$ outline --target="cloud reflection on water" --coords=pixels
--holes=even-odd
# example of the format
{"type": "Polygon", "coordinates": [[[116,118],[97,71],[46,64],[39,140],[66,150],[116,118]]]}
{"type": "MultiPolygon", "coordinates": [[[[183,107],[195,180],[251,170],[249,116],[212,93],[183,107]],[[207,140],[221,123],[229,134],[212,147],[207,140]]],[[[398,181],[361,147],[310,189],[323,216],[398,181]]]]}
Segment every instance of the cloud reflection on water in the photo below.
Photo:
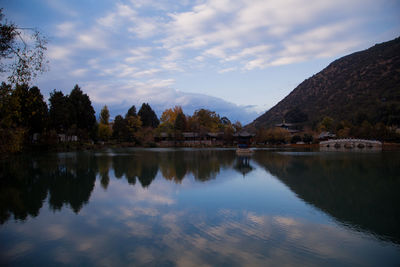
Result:
{"type": "MultiPolygon", "coordinates": [[[[327,264],[371,265],[385,262],[389,265],[399,262],[399,247],[389,242],[376,240],[373,236],[345,228],[324,215],[320,211],[296,198],[286,185],[293,186],[295,192],[298,188],[291,180],[292,168],[299,163],[287,155],[262,156],[255,154],[252,170],[245,180],[240,172],[231,171],[235,157],[229,153],[223,158],[224,153],[207,152],[199,155],[201,160],[185,156],[189,153],[174,152],[161,155],[147,154],[142,158],[150,161],[141,164],[138,151],[124,159],[117,159],[103,155],[99,158],[86,154],[87,163],[79,163],[83,166],[91,166],[95,169],[89,174],[97,173],[98,180],[84,180],[90,190],[82,193],[84,205],[75,213],[75,209],[59,209],[57,213],[45,209],[33,220],[27,220],[22,224],[8,222],[0,227],[0,236],[7,241],[7,248],[0,251],[1,258],[18,261],[33,255],[41,255],[52,263],[106,266],[131,264],[140,265],[153,265],[168,264],[176,266],[223,265],[239,266],[294,265],[305,264],[309,266],[327,264]],[[174,168],[183,158],[186,170],[182,177],[174,168]],[[271,186],[270,179],[274,179],[270,172],[283,177],[283,182],[271,186]],[[216,174],[216,179],[203,183],[205,176],[196,176],[200,173],[216,174]],[[106,187],[101,188],[103,175],[108,175],[109,181],[106,187]],[[194,169],[210,162],[212,166],[207,170],[194,169]],[[147,178],[140,181],[139,176],[145,173],[152,173],[147,178]],[[284,209],[293,205],[297,208],[295,213],[284,209]],[[134,162],[134,166],[122,167],[117,166],[134,162]],[[91,201],[84,202],[89,191],[91,201]],[[281,209],[270,209],[271,205],[281,207],[281,209]],[[132,178],[140,182],[133,185],[132,178]],[[164,179],[165,172],[171,175],[164,179]],[[216,165],[218,157],[222,163],[216,165]],[[282,196],[273,195],[278,191],[282,196]],[[163,172],[162,168],[171,168],[163,172]],[[46,249],[46,258],[42,253],[46,249]]],[[[82,155],[75,158],[67,157],[61,161],[64,170],[72,169],[76,161],[85,159],[82,155]]],[[[325,166],[332,167],[328,161],[312,161],[321,175],[325,166]]],[[[64,194],[65,198],[80,203],[72,195],[64,194]]],[[[39,168],[53,165],[39,161],[39,168]]],[[[76,179],[80,176],[71,175],[69,179],[76,179]]],[[[61,170],[57,167],[45,170],[61,170]]],[[[80,172],[71,170],[71,174],[80,172]]],[[[50,195],[57,191],[49,191],[50,195]]]]}

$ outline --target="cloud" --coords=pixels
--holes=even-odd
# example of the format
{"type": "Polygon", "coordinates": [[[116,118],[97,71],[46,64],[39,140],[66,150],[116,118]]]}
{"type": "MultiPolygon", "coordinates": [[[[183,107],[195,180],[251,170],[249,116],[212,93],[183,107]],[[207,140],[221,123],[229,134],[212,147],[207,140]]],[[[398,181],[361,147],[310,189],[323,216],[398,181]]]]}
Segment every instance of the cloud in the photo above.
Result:
{"type": "Polygon", "coordinates": [[[132,20],[137,16],[137,12],[129,6],[121,3],[117,3],[115,7],[114,11],[110,12],[105,16],[99,18],[97,21],[98,24],[107,28],[114,28],[120,25],[123,21],[125,18],[132,20]]]}
{"type": "Polygon", "coordinates": [[[219,70],[218,73],[225,73],[234,71],[238,68],[234,67],[229,67],[231,68],[227,68],[219,70]]]}
{"type": "MultiPolygon", "coordinates": [[[[196,75],[196,72],[212,72],[216,75],[226,75],[230,72],[236,71],[242,75],[276,66],[283,66],[323,58],[329,58],[353,51],[365,43],[365,24],[371,19],[365,15],[371,15],[380,4],[371,0],[338,1],[280,0],[257,0],[251,1],[241,0],[229,1],[225,0],[179,1],[132,0],[132,1],[117,2],[102,14],[87,17],[84,22],[76,19],[54,24],[55,42],[48,46],[48,55],[50,60],[55,62],[51,77],[65,77],[60,83],[72,80],[90,89],[90,94],[97,103],[124,103],[155,102],[159,111],[176,104],[184,106],[190,113],[201,104],[207,108],[222,112],[234,112],[227,117],[247,122],[250,115],[256,116],[261,107],[249,109],[210,96],[187,93],[170,88],[176,83],[182,84],[181,78],[187,81],[189,75],[196,75]]],[[[189,84],[184,84],[179,90],[192,90],[189,84]]]]}
{"type": "Polygon", "coordinates": [[[135,26],[129,28],[129,31],[135,34],[140,38],[148,38],[154,36],[158,31],[159,26],[157,22],[157,21],[150,19],[141,19],[136,21],[135,26]]]}
{"type": "Polygon", "coordinates": [[[62,14],[66,14],[66,15],[74,17],[78,16],[78,12],[70,7],[71,6],[62,1],[46,0],[45,0],[48,6],[55,10],[56,11],[62,14]]]}
{"type": "Polygon", "coordinates": [[[76,45],[78,48],[85,49],[106,49],[109,47],[107,39],[108,39],[106,34],[101,30],[97,28],[93,29],[83,33],[79,34],[76,39],[76,45]]]}
{"type": "Polygon", "coordinates": [[[76,24],[73,22],[68,22],[69,21],[56,25],[56,36],[61,37],[66,37],[70,36],[76,32],[76,24]]]}
{"type": "Polygon", "coordinates": [[[158,116],[166,109],[177,105],[182,107],[185,114],[192,115],[194,111],[203,108],[215,111],[221,116],[227,116],[232,122],[237,120],[243,123],[247,123],[251,121],[261,113],[255,106],[241,106],[224,100],[219,98],[203,94],[189,93],[170,88],[176,82],[172,79],[163,79],[165,80],[154,79],[144,82],[132,80],[129,84],[121,83],[89,83],[82,86],[83,90],[87,92],[95,106],[99,111],[105,103],[109,107],[111,115],[115,116],[119,114],[125,114],[128,108],[134,105],[139,106],[143,103],[149,103],[153,109],[157,112],[158,116]],[[112,90],[113,94],[109,94],[112,90]]]}
{"type": "MultiPolygon", "coordinates": [[[[277,0],[265,1],[261,0],[247,1],[208,0],[191,4],[185,2],[172,4],[167,1],[133,1],[125,3],[117,3],[103,16],[96,19],[95,23],[79,30],[74,22],[65,22],[57,26],[58,37],[67,37],[72,31],[76,33],[67,46],[79,50],[97,49],[102,50],[105,62],[100,73],[110,73],[109,69],[123,61],[140,73],[147,73],[151,70],[162,68],[171,72],[188,70],[216,64],[217,72],[222,73],[234,68],[248,71],[267,68],[271,66],[285,65],[317,58],[331,57],[355,49],[362,41],[360,35],[354,34],[356,28],[362,24],[358,18],[349,18],[348,11],[344,10],[360,4],[359,0],[349,3],[343,0],[333,1],[304,1],[277,0]],[[219,64],[227,61],[235,65],[228,68],[219,64]],[[153,8],[161,12],[149,12],[153,8]],[[136,43],[141,44],[136,48],[132,48],[136,43]],[[189,59],[196,59],[188,64],[189,59]]],[[[118,77],[132,76],[126,72],[118,77]]],[[[366,5],[373,7],[373,2],[368,1],[366,5]]]]}
{"type": "Polygon", "coordinates": [[[72,53],[71,49],[69,47],[65,46],[49,45],[48,48],[47,54],[50,60],[63,60],[68,58],[72,53]]]}
{"type": "Polygon", "coordinates": [[[71,72],[70,73],[71,76],[77,77],[81,77],[85,75],[86,73],[87,75],[88,69],[80,68],[82,69],[77,69],[71,72]]]}
{"type": "Polygon", "coordinates": [[[151,76],[161,71],[162,70],[155,68],[151,68],[153,69],[149,69],[137,72],[132,76],[134,77],[151,76]]]}
{"type": "Polygon", "coordinates": [[[361,3],[348,3],[344,1],[329,2],[325,1],[285,1],[278,0],[268,1],[235,1],[227,3],[222,1],[207,1],[194,6],[188,11],[170,14],[171,21],[165,24],[167,35],[162,41],[165,49],[170,50],[176,50],[179,46],[180,56],[184,54],[187,49],[196,50],[198,54],[225,60],[226,61],[238,61],[243,70],[261,69],[276,65],[284,65],[320,57],[330,57],[348,51],[361,41],[360,36],[354,34],[354,29],[358,27],[354,20],[347,18],[342,6],[356,6],[361,3]],[[320,25],[325,21],[330,21],[326,17],[333,17],[332,13],[344,19],[334,20],[326,25],[320,25]],[[341,44],[339,49],[329,50],[329,44],[333,42],[341,44]],[[308,56],[303,56],[304,52],[308,56]],[[307,46],[303,45],[306,41],[307,46]]]}
{"type": "Polygon", "coordinates": [[[151,57],[150,53],[152,50],[152,48],[150,47],[136,47],[136,48],[129,50],[128,53],[129,56],[125,58],[125,61],[128,63],[134,63],[147,59],[151,57]]]}

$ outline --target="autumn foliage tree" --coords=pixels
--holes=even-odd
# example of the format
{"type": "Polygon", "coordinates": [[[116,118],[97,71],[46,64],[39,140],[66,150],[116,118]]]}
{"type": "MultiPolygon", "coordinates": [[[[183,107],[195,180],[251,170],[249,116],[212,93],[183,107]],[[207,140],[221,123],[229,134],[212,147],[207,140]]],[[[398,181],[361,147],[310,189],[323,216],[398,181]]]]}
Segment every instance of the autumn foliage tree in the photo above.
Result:
{"type": "Polygon", "coordinates": [[[220,118],[220,117],[216,112],[208,110],[209,109],[199,109],[194,112],[193,115],[188,118],[187,121],[188,126],[186,127],[191,131],[198,132],[202,134],[203,135],[207,133],[208,132],[214,132],[223,131],[223,123],[220,118]]]}
{"type": "Polygon", "coordinates": [[[121,115],[117,115],[115,118],[112,129],[113,133],[112,136],[114,140],[120,141],[137,143],[137,144],[141,143],[144,135],[141,133],[142,127],[142,122],[140,116],[136,112],[136,108],[133,104],[129,109],[126,114],[124,119],[121,115]]]}
{"type": "Polygon", "coordinates": [[[99,139],[107,142],[112,135],[112,129],[109,124],[109,120],[110,116],[109,111],[107,106],[105,105],[102,109],[100,113],[99,123],[98,128],[98,135],[99,139]]]}
{"type": "Polygon", "coordinates": [[[173,108],[167,109],[162,113],[161,118],[161,122],[162,126],[167,126],[173,128],[176,119],[178,115],[179,114],[183,114],[183,111],[181,107],[180,106],[176,106],[173,108]]]}

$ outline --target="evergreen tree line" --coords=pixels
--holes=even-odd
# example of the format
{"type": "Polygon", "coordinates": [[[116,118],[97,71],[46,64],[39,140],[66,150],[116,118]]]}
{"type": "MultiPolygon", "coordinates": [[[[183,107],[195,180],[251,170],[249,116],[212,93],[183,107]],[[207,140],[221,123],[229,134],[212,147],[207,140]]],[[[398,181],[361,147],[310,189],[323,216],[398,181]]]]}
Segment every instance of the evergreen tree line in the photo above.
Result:
{"type": "Polygon", "coordinates": [[[30,88],[25,84],[18,84],[13,87],[3,82],[0,86],[0,152],[20,152],[25,145],[35,143],[55,143],[59,137],[57,134],[62,134],[66,136],[71,136],[75,135],[83,140],[97,137],[95,112],[88,95],[83,93],[78,84],[73,88],[69,95],[65,95],[60,91],[54,90],[50,95],[49,103],[50,103],[49,109],[38,87],[34,86],[30,88]]]}
{"type": "Polygon", "coordinates": [[[221,117],[215,112],[205,109],[196,110],[192,116],[185,115],[179,106],[165,110],[160,119],[148,103],[143,103],[138,113],[134,104],[124,116],[118,114],[110,123],[110,114],[107,106],[103,106],[97,122],[94,108],[88,95],[84,93],[77,84],[67,96],[61,91],[53,90],[50,95],[48,107],[39,88],[35,86],[31,87],[25,84],[18,84],[14,87],[3,82],[0,86],[0,152],[6,153],[21,151],[25,146],[35,144],[53,146],[60,142],[77,141],[84,142],[97,141],[118,143],[127,142],[137,145],[153,145],[155,138],[165,133],[175,139],[181,139],[183,132],[189,131],[199,133],[201,137],[210,132],[216,132],[223,133],[226,140],[232,142],[233,134],[241,130],[242,126],[239,122],[233,123],[226,117],[221,117]]]}

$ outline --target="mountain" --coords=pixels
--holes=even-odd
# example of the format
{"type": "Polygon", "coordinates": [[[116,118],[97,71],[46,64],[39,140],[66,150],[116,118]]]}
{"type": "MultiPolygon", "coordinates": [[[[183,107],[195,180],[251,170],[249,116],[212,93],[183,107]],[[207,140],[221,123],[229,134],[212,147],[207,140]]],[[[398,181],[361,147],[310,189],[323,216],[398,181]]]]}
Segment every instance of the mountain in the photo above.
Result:
{"type": "Polygon", "coordinates": [[[387,125],[400,125],[400,37],[393,40],[376,45],[368,49],[345,56],[333,62],[320,72],[305,80],[299,85],[287,96],[276,105],[247,126],[255,129],[270,127],[284,120],[289,123],[301,123],[305,125],[315,125],[327,115],[337,121],[346,120],[355,124],[360,124],[364,119],[372,123],[382,122],[387,125]]]}

